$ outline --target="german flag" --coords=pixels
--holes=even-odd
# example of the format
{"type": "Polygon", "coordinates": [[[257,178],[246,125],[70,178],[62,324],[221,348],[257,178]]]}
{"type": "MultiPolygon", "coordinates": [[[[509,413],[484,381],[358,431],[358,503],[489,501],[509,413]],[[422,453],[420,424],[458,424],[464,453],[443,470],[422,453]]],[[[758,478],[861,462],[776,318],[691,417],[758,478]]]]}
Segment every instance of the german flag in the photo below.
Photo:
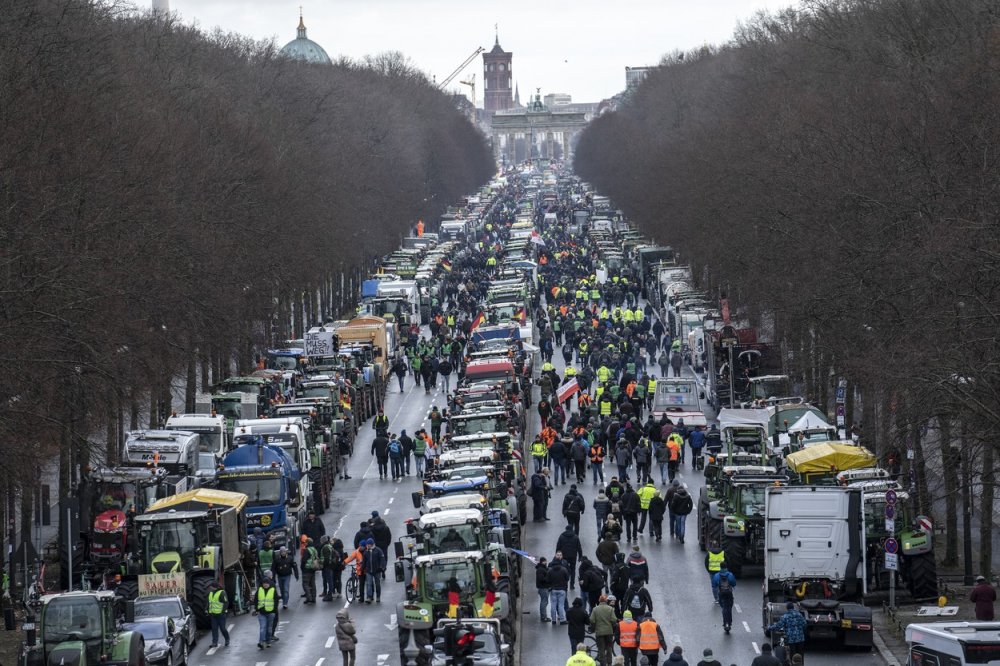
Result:
{"type": "Polygon", "coordinates": [[[451,272],[452,270],[452,265],[450,261],[446,259],[441,260],[441,265],[446,271],[451,272]]]}
{"type": "Polygon", "coordinates": [[[525,308],[520,308],[514,317],[523,325],[526,321],[526,312],[525,308]]]}
{"type": "Polygon", "coordinates": [[[489,588],[485,592],[484,602],[480,610],[480,617],[484,618],[488,618],[492,617],[494,609],[494,604],[496,600],[496,592],[489,588]]]}
{"type": "Polygon", "coordinates": [[[448,594],[448,601],[449,605],[447,613],[447,618],[457,618],[458,611],[460,600],[460,596],[458,592],[454,591],[450,591],[448,594]]]}
{"type": "Polygon", "coordinates": [[[485,312],[480,312],[477,317],[473,321],[471,330],[476,330],[482,323],[485,319],[485,312]]]}

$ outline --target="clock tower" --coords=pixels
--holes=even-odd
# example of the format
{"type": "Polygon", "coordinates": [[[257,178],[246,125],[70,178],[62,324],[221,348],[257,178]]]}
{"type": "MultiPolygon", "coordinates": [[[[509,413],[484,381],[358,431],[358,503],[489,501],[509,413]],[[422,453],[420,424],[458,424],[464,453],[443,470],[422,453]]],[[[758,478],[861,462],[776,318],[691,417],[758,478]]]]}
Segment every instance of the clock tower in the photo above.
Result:
{"type": "Polygon", "coordinates": [[[499,44],[497,35],[494,47],[488,52],[483,54],[485,92],[484,90],[484,108],[488,113],[513,108],[513,83],[511,68],[513,53],[504,51],[499,44]]]}

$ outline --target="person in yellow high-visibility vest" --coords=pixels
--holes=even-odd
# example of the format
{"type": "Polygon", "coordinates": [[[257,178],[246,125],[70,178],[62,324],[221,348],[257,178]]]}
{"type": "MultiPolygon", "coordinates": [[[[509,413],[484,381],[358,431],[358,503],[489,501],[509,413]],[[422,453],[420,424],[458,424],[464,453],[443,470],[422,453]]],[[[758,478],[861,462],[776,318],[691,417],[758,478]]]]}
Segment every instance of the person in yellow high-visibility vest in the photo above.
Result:
{"type": "Polygon", "coordinates": [[[218,581],[213,580],[209,585],[207,613],[211,621],[212,641],[210,647],[214,648],[218,647],[218,640],[220,632],[225,641],[225,646],[229,648],[230,642],[230,636],[226,626],[227,613],[228,607],[228,599],[226,593],[220,586],[218,581]]]}
{"type": "Polygon", "coordinates": [[[274,622],[278,599],[277,590],[273,587],[271,578],[265,575],[261,582],[261,584],[253,598],[255,606],[254,615],[258,617],[259,627],[259,637],[258,648],[263,649],[270,646],[274,628],[274,622]]]}

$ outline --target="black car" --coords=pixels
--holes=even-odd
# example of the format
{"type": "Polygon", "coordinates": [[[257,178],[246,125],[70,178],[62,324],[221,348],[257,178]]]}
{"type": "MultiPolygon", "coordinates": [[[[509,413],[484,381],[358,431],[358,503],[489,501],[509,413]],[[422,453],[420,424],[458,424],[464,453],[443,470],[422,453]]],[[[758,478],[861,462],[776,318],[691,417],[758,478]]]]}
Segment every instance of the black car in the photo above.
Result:
{"type": "Polygon", "coordinates": [[[139,597],[134,602],[134,617],[137,621],[142,618],[167,616],[174,620],[175,630],[184,637],[188,646],[193,646],[196,641],[197,634],[191,608],[186,600],[176,595],[155,595],[139,597]]]}
{"type": "Polygon", "coordinates": [[[137,621],[124,624],[124,630],[139,632],[145,638],[145,658],[148,665],[179,666],[187,661],[187,644],[183,636],[175,630],[173,618],[164,617],[147,617],[137,621]]]}

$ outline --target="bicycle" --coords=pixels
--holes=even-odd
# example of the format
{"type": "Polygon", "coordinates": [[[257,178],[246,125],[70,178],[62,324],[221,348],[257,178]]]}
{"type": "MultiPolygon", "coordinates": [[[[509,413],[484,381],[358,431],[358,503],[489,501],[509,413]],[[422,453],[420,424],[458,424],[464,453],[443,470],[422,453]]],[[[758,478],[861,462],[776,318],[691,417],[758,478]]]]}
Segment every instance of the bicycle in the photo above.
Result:
{"type": "Polygon", "coordinates": [[[361,580],[357,573],[356,569],[352,568],[352,572],[345,586],[345,596],[347,599],[348,603],[353,603],[357,597],[361,584],[361,580]]]}

